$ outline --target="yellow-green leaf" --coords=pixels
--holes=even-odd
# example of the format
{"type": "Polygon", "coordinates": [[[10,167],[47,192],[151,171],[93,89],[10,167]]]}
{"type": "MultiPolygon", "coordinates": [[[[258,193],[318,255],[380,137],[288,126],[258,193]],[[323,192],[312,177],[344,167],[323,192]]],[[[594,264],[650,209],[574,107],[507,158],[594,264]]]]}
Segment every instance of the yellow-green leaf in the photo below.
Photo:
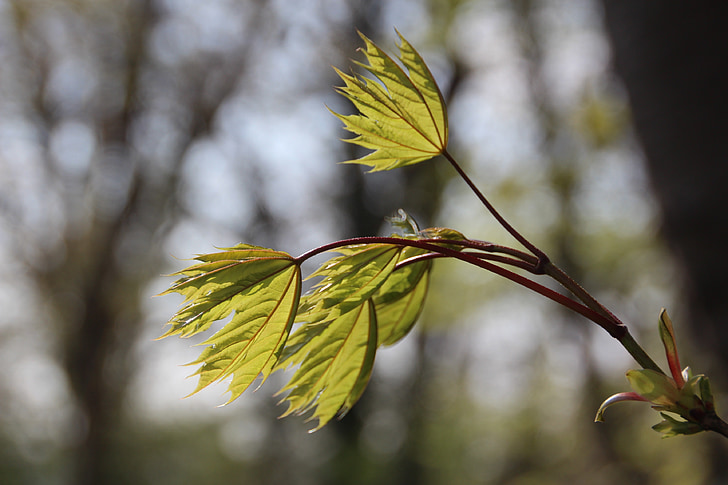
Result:
{"type": "Polygon", "coordinates": [[[216,253],[197,257],[198,263],[176,274],[183,276],[164,293],[178,292],[186,297],[183,306],[169,322],[170,328],[163,336],[177,335],[188,337],[207,330],[213,322],[224,319],[233,314],[231,320],[202,344],[206,347],[198,358],[188,365],[201,365],[194,375],[200,376],[196,392],[212,383],[233,376],[228,388],[232,400],[239,396],[261,373],[265,379],[272,371],[279,358],[291,329],[299,303],[301,287],[301,278],[299,264],[286,253],[245,245],[241,245],[216,253]]]}
{"type": "Polygon", "coordinates": [[[653,426],[652,429],[663,434],[663,438],[667,438],[682,435],[691,435],[703,431],[703,428],[697,423],[678,419],[665,413],[659,413],[664,420],[653,426]]]}
{"type": "Polygon", "coordinates": [[[309,420],[318,419],[317,426],[310,431],[318,430],[335,416],[343,416],[355,403],[361,395],[369,379],[373,365],[377,343],[377,328],[374,307],[370,300],[366,300],[353,309],[330,320],[313,324],[305,324],[290,337],[293,344],[299,347],[292,364],[301,364],[288,383],[278,394],[289,392],[281,401],[290,404],[283,416],[294,414],[302,414],[314,410],[309,420]]]}
{"type": "Polygon", "coordinates": [[[381,286],[395,267],[402,247],[390,244],[368,244],[347,246],[335,249],[342,255],[332,258],[309,277],[323,277],[313,290],[303,297],[296,321],[312,323],[326,319],[331,319],[356,307],[371,297],[374,292],[381,286]]]}
{"type": "Polygon", "coordinates": [[[400,59],[407,72],[369,39],[360,33],[365,45],[364,53],[369,64],[356,63],[374,75],[380,82],[354,75],[348,75],[336,70],[346,85],[336,89],[354,104],[359,113],[347,116],[333,113],[344,122],[344,128],[358,136],[347,141],[375,151],[359,159],[345,162],[371,166],[373,171],[388,170],[424,161],[440,154],[446,149],[448,141],[448,126],[446,109],[442,95],[429,69],[417,51],[400,35],[400,59]]]}
{"type": "Polygon", "coordinates": [[[673,379],[663,374],[651,369],[628,370],[626,376],[633,390],[651,402],[659,406],[672,407],[680,400],[680,393],[673,379]]]}
{"type": "Polygon", "coordinates": [[[233,248],[229,248],[217,253],[199,255],[194,259],[201,262],[176,273],[180,277],[163,295],[176,292],[185,296],[182,309],[177,312],[168,323],[170,327],[162,337],[173,335],[187,337],[206,330],[212,323],[229,315],[233,307],[231,298],[240,291],[241,284],[258,281],[269,269],[265,264],[244,264],[271,260],[273,265],[281,264],[288,265],[292,258],[285,253],[250,245],[241,244],[233,248]]]}
{"type": "MultiPolygon", "coordinates": [[[[424,239],[435,239],[457,241],[466,241],[467,239],[462,233],[454,229],[438,227],[427,228],[419,232],[419,238],[424,239]]],[[[462,251],[463,246],[455,244],[441,244],[437,243],[443,247],[457,251],[462,251]]]]}
{"type": "MultiPolygon", "coordinates": [[[[372,298],[376,310],[378,326],[378,339],[379,345],[392,345],[409,333],[421,312],[427,292],[429,281],[429,272],[431,268],[431,260],[409,264],[393,271],[372,298]]],[[[398,263],[428,252],[428,251],[412,247],[405,247],[400,254],[398,263]]]]}

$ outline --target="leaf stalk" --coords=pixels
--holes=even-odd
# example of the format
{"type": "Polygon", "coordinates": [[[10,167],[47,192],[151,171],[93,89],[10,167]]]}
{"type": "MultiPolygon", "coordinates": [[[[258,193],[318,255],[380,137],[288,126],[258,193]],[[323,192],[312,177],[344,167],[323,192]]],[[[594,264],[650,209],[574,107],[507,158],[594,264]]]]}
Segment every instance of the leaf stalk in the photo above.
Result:
{"type": "Polygon", "coordinates": [[[446,149],[441,153],[449,162],[475,195],[491,214],[505,230],[537,258],[536,270],[536,274],[541,274],[543,268],[549,261],[548,256],[516,230],[497,210],[488,200],[453,157],[446,149]]]}
{"type": "MultiPolygon", "coordinates": [[[[300,264],[307,259],[323,252],[334,250],[341,247],[360,244],[391,244],[415,247],[437,254],[432,256],[424,255],[430,258],[441,257],[449,257],[460,260],[489,271],[527,288],[589,319],[604,329],[612,336],[621,342],[625,340],[629,345],[624,347],[634,356],[639,356],[640,360],[647,361],[642,354],[646,355],[631,337],[625,337],[628,333],[627,326],[585,305],[524,276],[497,265],[493,262],[487,260],[484,255],[447,248],[443,244],[460,243],[464,246],[471,246],[463,241],[454,241],[438,239],[422,239],[418,240],[393,237],[358,237],[332,242],[311,250],[295,258],[296,263],[300,264]]],[[[534,273],[537,269],[533,267],[529,270],[534,273]]],[[[483,248],[482,242],[475,243],[483,248]]]]}

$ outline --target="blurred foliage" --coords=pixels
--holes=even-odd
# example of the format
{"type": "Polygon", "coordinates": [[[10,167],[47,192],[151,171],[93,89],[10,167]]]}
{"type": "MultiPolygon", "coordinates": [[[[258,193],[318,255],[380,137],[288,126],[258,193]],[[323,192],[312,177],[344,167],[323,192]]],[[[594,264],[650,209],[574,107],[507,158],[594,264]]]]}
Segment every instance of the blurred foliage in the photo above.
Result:
{"type": "MultiPolygon", "coordinates": [[[[293,9],[286,2],[244,1],[179,2],[160,0],[12,0],[0,3],[0,301],[0,471],[3,483],[106,483],[485,484],[575,483],[708,484],[726,478],[708,476],[708,452],[725,446],[707,436],[663,441],[651,429],[654,413],[625,405],[611,411],[606,427],[591,423],[601,398],[624,388],[623,372],[633,365],[608,336],[513,286],[451,262],[434,264],[431,291],[418,331],[376,357],[371,385],[347,417],[310,436],[304,423],[274,420],[281,411],[265,393],[247,394],[225,408],[217,408],[224,384],[182,400],[195,387],[177,363],[194,359],[195,350],[176,340],[151,344],[177,303],[151,298],[167,285],[159,275],[179,270],[186,264],[176,258],[246,241],[296,254],[338,237],[374,234],[397,207],[404,207],[425,225],[448,225],[482,240],[505,238],[460,182],[438,163],[406,167],[401,173],[363,176],[359,167],[335,165],[363,154],[340,142],[340,122],[325,110],[351,111],[330,88],[338,82],[330,65],[343,65],[358,44],[357,28],[386,49],[396,42],[393,25],[421,50],[448,103],[451,150],[504,214],[635,328],[652,329],[657,308],[674,306],[674,268],[656,238],[656,214],[631,136],[625,100],[608,69],[609,48],[602,31],[599,6],[591,1],[365,1],[306,0],[293,9]]],[[[675,315],[677,338],[689,344],[689,328],[675,315]]],[[[644,341],[651,353],[659,354],[660,342],[644,341]]]]}

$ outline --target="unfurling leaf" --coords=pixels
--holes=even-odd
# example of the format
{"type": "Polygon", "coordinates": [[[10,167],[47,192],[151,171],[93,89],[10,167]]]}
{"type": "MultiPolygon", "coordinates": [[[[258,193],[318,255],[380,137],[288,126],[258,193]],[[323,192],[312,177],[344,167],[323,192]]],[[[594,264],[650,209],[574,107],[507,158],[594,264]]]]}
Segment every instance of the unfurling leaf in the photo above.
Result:
{"type": "Polygon", "coordinates": [[[659,318],[659,333],[664,346],[669,368],[678,388],[682,388],[685,382],[682,375],[672,322],[668,315],[666,310],[663,308],[660,313],[659,318]]]}
{"type": "Polygon", "coordinates": [[[402,234],[406,237],[416,237],[420,231],[416,220],[401,208],[397,210],[397,215],[387,218],[387,221],[393,226],[401,230],[402,234]]]}
{"type": "Polygon", "coordinates": [[[678,355],[672,322],[663,308],[659,318],[659,333],[664,346],[672,377],[651,369],[629,370],[626,375],[634,392],[619,393],[610,397],[600,406],[595,421],[603,421],[604,410],[612,404],[627,400],[645,401],[651,403],[653,408],[659,412],[664,420],[652,428],[668,437],[684,434],[693,434],[705,429],[699,418],[709,413],[714,413],[713,396],[708,378],[702,374],[694,375],[688,366],[680,372],[678,355]]]}
{"type": "Polygon", "coordinates": [[[202,344],[207,346],[200,356],[188,365],[201,365],[194,375],[199,375],[199,383],[193,394],[211,383],[233,376],[228,388],[231,394],[230,400],[237,398],[261,373],[264,379],[270,374],[282,351],[292,325],[299,302],[301,287],[301,278],[299,264],[286,253],[248,245],[240,245],[214,254],[197,256],[199,263],[177,273],[182,276],[165,294],[175,292],[185,295],[183,306],[169,322],[170,328],[162,337],[173,335],[188,337],[207,330],[213,322],[224,319],[233,313],[231,320],[202,344]]]}
{"type": "Polygon", "coordinates": [[[337,90],[352,102],[360,113],[346,116],[333,113],[343,121],[347,130],[358,136],[347,141],[375,151],[359,159],[345,162],[371,166],[373,171],[388,170],[425,161],[444,152],[448,142],[448,125],[445,104],[439,89],[430,71],[417,51],[400,35],[400,59],[407,72],[397,63],[365,36],[360,33],[366,47],[365,54],[369,64],[355,63],[371,72],[380,82],[336,71],[346,84],[337,90]]]}
{"type": "Polygon", "coordinates": [[[628,370],[626,376],[633,390],[649,401],[660,406],[669,406],[673,405],[680,400],[680,393],[673,379],[659,372],[650,369],[628,370]]]}
{"type": "MultiPolygon", "coordinates": [[[[464,241],[468,239],[460,232],[454,229],[438,227],[427,228],[419,232],[419,238],[430,239],[435,239],[455,241],[464,241]]],[[[439,244],[443,247],[458,251],[462,250],[464,248],[456,244],[439,244]]]]}

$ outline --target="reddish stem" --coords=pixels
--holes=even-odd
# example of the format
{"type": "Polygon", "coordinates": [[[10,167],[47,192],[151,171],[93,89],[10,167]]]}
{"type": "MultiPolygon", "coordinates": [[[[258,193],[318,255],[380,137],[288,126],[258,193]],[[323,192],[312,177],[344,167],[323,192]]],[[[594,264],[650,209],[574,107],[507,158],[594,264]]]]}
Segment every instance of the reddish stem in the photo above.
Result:
{"type": "Polygon", "coordinates": [[[582,304],[566,296],[525,277],[470,253],[458,251],[443,246],[443,244],[449,244],[453,241],[439,239],[417,240],[392,237],[359,237],[328,243],[305,253],[294,259],[298,264],[315,255],[341,247],[360,244],[388,244],[415,247],[464,261],[487,270],[512,281],[554,301],[584,316],[606,330],[612,336],[620,341],[627,333],[627,329],[622,323],[616,323],[612,320],[582,304]]]}
{"type": "Polygon", "coordinates": [[[451,155],[446,150],[441,153],[453,167],[480,201],[503,228],[538,259],[538,263],[536,266],[536,273],[541,275],[543,266],[545,266],[549,260],[547,255],[528,240],[506,221],[473,182],[451,155]]]}

